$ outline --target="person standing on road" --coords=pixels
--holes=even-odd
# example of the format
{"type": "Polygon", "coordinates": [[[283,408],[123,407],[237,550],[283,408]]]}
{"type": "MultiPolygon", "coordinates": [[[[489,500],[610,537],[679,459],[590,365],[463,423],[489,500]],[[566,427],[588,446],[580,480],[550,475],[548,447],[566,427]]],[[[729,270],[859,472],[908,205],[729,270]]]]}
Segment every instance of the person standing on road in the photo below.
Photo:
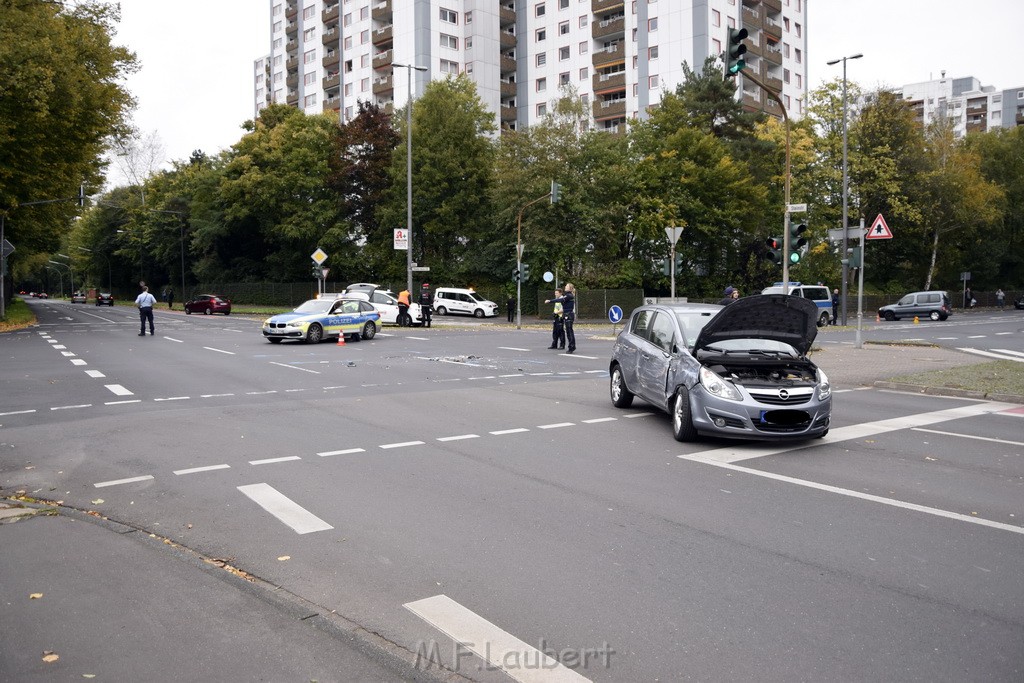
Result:
{"type": "Polygon", "coordinates": [[[839,289],[835,288],[832,294],[831,300],[832,316],[831,325],[837,325],[837,323],[839,312],[840,300],[839,289]]]}
{"type": "Polygon", "coordinates": [[[516,297],[510,295],[507,301],[507,319],[509,323],[515,322],[516,297]]]}
{"type": "Polygon", "coordinates": [[[155,334],[154,328],[153,307],[156,301],[155,297],[149,292],[148,287],[143,286],[143,290],[136,299],[135,303],[139,310],[140,316],[140,331],[139,336],[145,336],[146,324],[148,320],[149,327],[151,336],[155,334]]]}
{"type": "Polygon", "coordinates": [[[396,323],[401,327],[408,326],[411,324],[411,318],[409,314],[409,310],[411,301],[411,293],[407,290],[402,290],[397,297],[399,310],[396,323]]]}
{"type": "Polygon", "coordinates": [[[427,328],[431,328],[432,316],[432,299],[428,283],[423,283],[419,300],[423,318],[423,326],[427,328]]]}
{"type": "Polygon", "coordinates": [[[967,287],[964,292],[964,308],[966,309],[972,307],[973,296],[971,288],[967,287]]]}
{"type": "Polygon", "coordinates": [[[998,288],[995,293],[997,306],[1001,311],[1004,308],[1005,294],[1001,288],[998,288]]]}
{"type": "Polygon", "coordinates": [[[572,283],[566,283],[563,295],[554,299],[545,301],[545,303],[561,302],[563,309],[563,319],[564,331],[567,343],[566,354],[572,354],[576,349],[576,341],[574,332],[575,308],[576,303],[575,288],[572,283]]]}
{"type": "MultiPolygon", "coordinates": [[[[564,324],[564,312],[562,303],[555,301],[553,313],[552,344],[547,348],[552,349],[560,348],[565,350],[566,338],[564,324]]],[[[557,288],[554,290],[555,300],[562,296],[562,290],[557,288]]]]}
{"type": "Polygon", "coordinates": [[[173,309],[173,304],[174,294],[173,289],[169,286],[167,289],[167,293],[166,298],[168,305],[169,310],[173,309]]]}

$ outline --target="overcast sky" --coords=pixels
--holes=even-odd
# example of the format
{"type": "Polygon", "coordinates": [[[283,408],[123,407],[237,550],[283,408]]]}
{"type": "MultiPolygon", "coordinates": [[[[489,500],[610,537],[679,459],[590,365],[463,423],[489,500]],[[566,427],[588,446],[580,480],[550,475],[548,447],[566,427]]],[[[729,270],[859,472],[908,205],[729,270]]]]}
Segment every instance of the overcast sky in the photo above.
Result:
{"type": "MultiPolygon", "coordinates": [[[[242,122],[253,117],[253,60],[269,51],[269,2],[265,0],[177,0],[168,3],[151,0],[120,0],[122,18],[115,41],[136,52],[142,68],[126,85],[139,101],[134,123],[146,134],[156,131],[162,141],[169,159],[186,160],[195,148],[213,154],[239,141],[242,122]]],[[[848,62],[847,76],[869,90],[881,85],[900,85],[939,78],[943,69],[949,77],[976,76],[983,84],[1005,89],[1024,86],[1024,69],[1016,60],[1024,18],[1024,0],[804,0],[808,5],[807,27],[809,84],[811,89],[842,74],[842,65],[827,66],[826,61],[863,52],[864,58],[848,62]]],[[[664,2],[682,2],[690,0],[660,0],[664,2]]]]}

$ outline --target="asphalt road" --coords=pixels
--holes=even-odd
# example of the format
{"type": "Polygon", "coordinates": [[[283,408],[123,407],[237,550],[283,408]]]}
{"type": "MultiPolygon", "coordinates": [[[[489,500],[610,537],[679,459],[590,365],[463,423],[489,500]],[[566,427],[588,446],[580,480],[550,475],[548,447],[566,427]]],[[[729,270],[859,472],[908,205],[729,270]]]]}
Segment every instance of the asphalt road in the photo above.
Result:
{"type": "MultiPolygon", "coordinates": [[[[717,441],[677,444],[667,418],[638,401],[631,410],[615,410],[607,397],[608,338],[584,331],[575,356],[549,351],[547,331],[492,325],[387,330],[372,341],[340,345],[267,344],[256,321],[156,312],[157,336],[138,337],[136,311],[32,301],[40,325],[0,337],[0,493],[22,490],[156,532],[211,557],[223,558],[412,652],[436,659],[473,680],[706,680],[739,679],[1020,680],[1024,667],[1024,411],[1020,405],[886,392],[861,385],[840,355],[817,359],[836,384],[833,428],[827,438],[783,447],[717,441]],[[537,659],[538,648],[562,661],[537,659]]],[[[987,334],[979,348],[1020,348],[998,320],[973,326],[953,320],[913,327],[944,335],[987,334]]],[[[852,332],[827,331],[822,342],[847,347],[852,332]]]]}

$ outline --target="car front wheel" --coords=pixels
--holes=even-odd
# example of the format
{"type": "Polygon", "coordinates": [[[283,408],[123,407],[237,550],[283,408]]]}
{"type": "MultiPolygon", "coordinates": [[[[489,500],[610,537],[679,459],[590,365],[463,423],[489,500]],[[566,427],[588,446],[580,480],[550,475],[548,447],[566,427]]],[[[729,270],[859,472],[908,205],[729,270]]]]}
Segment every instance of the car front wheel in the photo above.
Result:
{"type": "Polygon", "coordinates": [[[212,312],[210,308],[208,306],[204,311],[204,315],[211,315],[212,312]]]}
{"type": "Polygon", "coordinates": [[[445,316],[447,313],[447,309],[443,306],[441,306],[436,309],[436,313],[440,316],[445,316]]]}
{"type": "Polygon", "coordinates": [[[829,325],[830,317],[828,313],[824,313],[819,317],[818,324],[817,322],[818,327],[824,327],[829,325]]]}
{"type": "Polygon", "coordinates": [[[884,319],[887,321],[892,321],[896,319],[896,318],[895,314],[891,311],[886,311],[884,314],[884,319]]]}
{"type": "Polygon", "coordinates": [[[364,326],[361,335],[363,339],[369,340],[373,339],[376,333],[376,326],[371,322],[367,322],[364,326]]]}
{"type": "Polygon", "coordinates": [[[941,319],[941,314],[937,311],[932,311],[929,316],[932,321],[937,321],[941,319]]]}
{"type": "Polygon", "coordinates": [[[186,307],[185,306],[185,311],[186,315],[191,315],[192,312],[190,308],[186,307]]]}
{"type": "Polygon", "coordinates": [[[312,344],[319,343],[323,337],[323,328],[318,324],[311,324],[307,331],[306,338],[306,342],[312,344]]]}
{"type": "Polygon", "coordinates": [[[677,392],[673,400],[672,417],[673,435],[676,440],[682,442],[692,441],[696,439],[697,433],[692,421],[688,397],[688,392],[684,387],[680,387],[677,392]]]}
{"type": "Polygon", "coordinates": [[[479,318],[483,318],[484,316],[484,312],[483,310],[478,308],[474,310],[474,317],[479,318]]]}
{"type": "Polygon", "coordinates": [[[610,383],[610,395],[613,405],[618,408],[629,408],[632,404],[634,395],[627,389],[622,372],[621,367],[617,365],[612,372],[610,383]]]}

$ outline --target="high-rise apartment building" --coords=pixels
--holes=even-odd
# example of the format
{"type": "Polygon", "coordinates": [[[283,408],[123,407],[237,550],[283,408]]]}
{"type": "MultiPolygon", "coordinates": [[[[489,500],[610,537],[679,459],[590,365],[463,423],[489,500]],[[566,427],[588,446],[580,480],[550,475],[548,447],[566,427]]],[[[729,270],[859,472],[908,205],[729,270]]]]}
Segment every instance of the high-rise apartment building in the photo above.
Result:
{"type": "Polygon", "coordinates": [[[957,136],[962,136],[969,132],[982,132],[1000,128],[1010,128],[1024,124],[1024,86],[1010,89],[1000,90],[992,86],[983,86],[976,77],[946,78],[944,71],[940,79],[905,85],[897,91],[914,111],[919,123],[926,124],[938,118],[949,118],[953,123],[954,130],[957,136]]]}
{"type": "MultiPolygon", "coordinates": [[[[805,0],[596,0],[270,0],[271,46],[269,54],[255,61],[255,111],[272,102],[286,103],[310,113],[333,109],[346,121],[357,113],[359,100],[386,106],[404,106],[410,91],[416,98],[429,80],[465,72],[476,83],[479,95],[500,126],[513,128],[538,122],[548,111],[565,86],[570,86],[590,109],[596,129],[614,129],[631,117],[642,117],[683,80],[683,61],[699,72],[707,55],[721,55],[730,28],[747,27],[747,70],[765,84],[780,91],[792,118],[802,116],[807,93],[805,0]],[[427,69],[418,73],[393,64],[414,64],[427,69]]],[[[747,108],[782,114],[749,78],[738,78],[739,96],[747,108]]]]}

